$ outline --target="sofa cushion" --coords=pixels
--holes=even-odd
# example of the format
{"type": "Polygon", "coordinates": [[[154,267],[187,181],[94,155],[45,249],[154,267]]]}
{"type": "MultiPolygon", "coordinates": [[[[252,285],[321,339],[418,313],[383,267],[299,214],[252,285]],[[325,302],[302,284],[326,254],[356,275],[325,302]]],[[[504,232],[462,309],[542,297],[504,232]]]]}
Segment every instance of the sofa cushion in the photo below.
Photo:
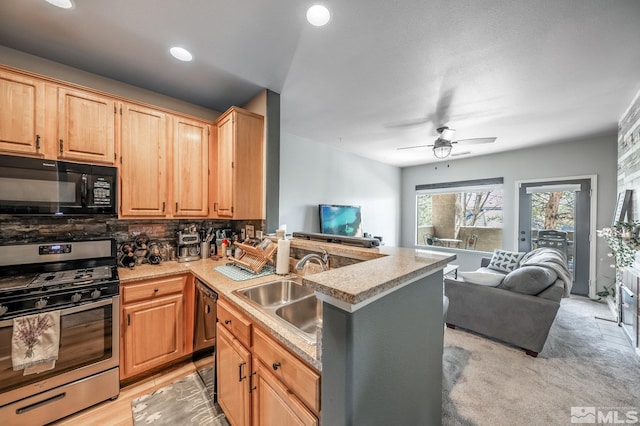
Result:
{"type": "Polygon", "coordinates": [[[497,272],[477,271],[473,271],[467,272],[463,271],[459,271],[458,275],[462,280],[466,282],[475,284],[488,286],[495,287],[499,285],[505,277],[505,275],[497,272]]]}
{"type": "Polygon", "coordinates": [[[557,280],[557,275],[553,270],[538,266],[524,266],[506,275],[499,288],[529,295],[536,295],[551,286],[557,280]]]}
{"type": "Polygon", "coordinates": [[[495,249],[491,259],[489,263],[488,268],[493,269],[498,271],[509,272],[513,271],[517,268],[520,261],[525,253],[504,251],[505,250],[495,249]]]}

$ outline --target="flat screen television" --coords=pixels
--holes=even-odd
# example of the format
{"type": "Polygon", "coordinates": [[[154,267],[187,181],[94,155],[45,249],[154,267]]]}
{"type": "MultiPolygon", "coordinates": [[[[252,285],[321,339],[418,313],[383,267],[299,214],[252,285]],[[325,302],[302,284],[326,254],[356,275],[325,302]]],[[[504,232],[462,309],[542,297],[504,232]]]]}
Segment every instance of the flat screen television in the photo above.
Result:
{"type": "Polygon", "coordinates": [[[320,232],[324,234],[331,234],[352,237],[363,237],[361,206],[319,204],[320,232]]]}

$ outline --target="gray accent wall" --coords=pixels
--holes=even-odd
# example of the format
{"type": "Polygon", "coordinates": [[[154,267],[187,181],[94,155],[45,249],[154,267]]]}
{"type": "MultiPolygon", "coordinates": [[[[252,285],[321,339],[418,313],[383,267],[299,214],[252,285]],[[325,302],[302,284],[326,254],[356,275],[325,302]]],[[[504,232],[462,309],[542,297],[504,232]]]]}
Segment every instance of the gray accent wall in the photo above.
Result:
{"type": "Polygon", "coordinates": [[[352,313],[347,312],[326,303],[323,304],[322,364],[323,368],[321,395],[322,405],[322,424],[331,426],[348,425],[386,426],[391,425],[439,425],[442,418],[442,369],[443,341],[442,270],[419,279],[352,313]]]}
{"type": "MultiPolygon", "coordinates": [[[[458,159],[402,169],[402,227],[400,245],[406,247],[413,247],[415,243],[415,186],[422,184],[499,177],[504,177],[504,206],[505,210],[503,234],[503,248],[507,250],[515,249],[516,218],[508,212],[514,211],[517,200],[515,182],[525,180],[597,175],[597,203],[596,226],[598,230],[610,225],[616,200],[617,151],[617,134],[607,135],[560,143],[543,145],[539,147],[464,159],[458,159]]],[[[604,285],[613,282],[613,270],[609,267],[608,251],[606,243],[592,234],[592,238],[597,238],[596,263],[596,275],[597,291],[604,285]]],[[[456,251],[461,271],[475,270],[480,264],[479,258],[488,253],[465,251],[456,251]]],[[[509,143],[498,139],[497,143],[509,143]]]]}
{"type": "Polygon", "coordinates": [[[280,139],[281,135],[280,124],[280,94],[267,89],[266,93],[267,97],[266,132],[266,144],[265,157],[266,164],[265,183],[266,187],[265,191],[266,197],[265,203],[266,215],[266,232],[275,232],[279,224],[279,205],[280,183],[280,139]]]}
{"type": "Polygon", "coordinates": [[[279,216],[280,224],[287,224],[287,232],[319,232],[318,203],[357,205],[362,206],[362,218],[364,231],[374,236],[382,236],[384,244],[392,246],[398,245],[400,228],[400,168],[383,164],[318,143],[283,132],[280,143],[280,195],[279,216]]]}

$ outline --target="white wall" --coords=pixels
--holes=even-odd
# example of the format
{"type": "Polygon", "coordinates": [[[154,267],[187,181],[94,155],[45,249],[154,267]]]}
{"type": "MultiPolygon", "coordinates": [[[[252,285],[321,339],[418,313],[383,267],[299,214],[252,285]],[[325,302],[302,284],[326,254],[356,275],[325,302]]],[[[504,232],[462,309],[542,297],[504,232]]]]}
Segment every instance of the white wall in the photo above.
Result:
{"type": "Polygon", "coordinates": [[[384,244],[394,246],[398,245],[400,228],[400,169],[331,148],[327,145],[300,138],[286,133],[281,133],[280,157],[280,195],[279,216],[281,224],[287,224],[287,232],[319,232],[318,203],[361,205],[364,232],[383,237],[384,244]]]}
{"type": "MultiPolygon", "coordinates": [[[[503,248],[510,250],[515,248],[516,218],[508,212],[514,212],[516,199],[515,181],[532,179],[592,175],[597,175],[597,212],[596,225],[598,230],[610,225],[616,200],[617,146],[617,136],[613,134],[585,140],[546,145],[540,147],[465,159],[439,162],[435,164],[411,167],[402,170],[402,231],[400,242],[401,246],[412,247],[415,243],[415,186],[421,184],[499,177],[504,177],[504,210],[503,248]]],[[[608,250],[606,244],[598,237],[596,256],[596,281],[598,290],[613,281],[613,274],[607,254],[608,250]]],[[[483,253],[459,252],[457,263],[461,265],[460,270],[472,270],[479,267],[479,258],[483,253]]]]}

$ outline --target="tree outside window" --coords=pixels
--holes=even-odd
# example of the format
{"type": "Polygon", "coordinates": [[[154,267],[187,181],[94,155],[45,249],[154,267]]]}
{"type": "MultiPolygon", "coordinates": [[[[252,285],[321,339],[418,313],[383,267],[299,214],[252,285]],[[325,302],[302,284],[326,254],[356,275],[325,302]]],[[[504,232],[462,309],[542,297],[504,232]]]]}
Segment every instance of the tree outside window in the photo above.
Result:
{"type": "Polygon", "coordinates": [[[503,214],[502,206],[503,204],[502,189],[496,187],[482,191],[462,189],[444,193],[440,191],[435,192],[419,191],[416,196],[417,238],[417,245],[444,245],[458,248],[491,251],[496,248],[501,248],[502,238],[503,214]],[[442,240],[447,244],[438,243],[442,240]]]}

